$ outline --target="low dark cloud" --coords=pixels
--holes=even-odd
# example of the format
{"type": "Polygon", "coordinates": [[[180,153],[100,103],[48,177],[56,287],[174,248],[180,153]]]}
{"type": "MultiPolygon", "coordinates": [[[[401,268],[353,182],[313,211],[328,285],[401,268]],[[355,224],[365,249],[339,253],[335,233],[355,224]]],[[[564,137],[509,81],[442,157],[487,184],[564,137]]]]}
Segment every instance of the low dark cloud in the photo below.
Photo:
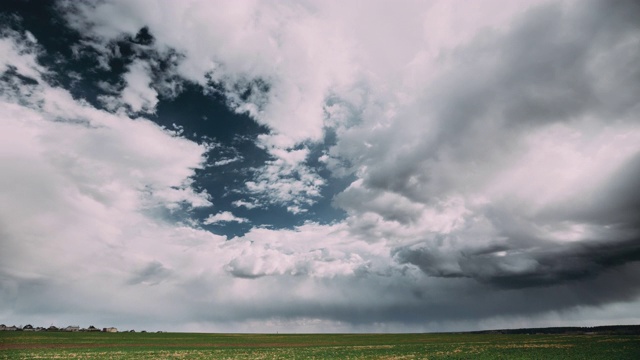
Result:
{"type": "Polygon", "coordinates": [[[141,284],[150,285],[156,285],[170,276],[171,276],[172,271],[164,267],[163,264],[157,261],[152,261],[147,265],[139,270],[134,272],[131,278],[128,282],[128,284],[133,285],[141,284]]]}
{"type": "Polygon", "coordinates": [[[396,250],[396,258],[401,263],[417,265],[427,276],[440,277],[460,277],[471,278],[479,282],[507,289],[533,288],[572,283],[579,280],[590,279],[629,263],[637,263],[640,259],[640,238],[636,237],[625,241],[616,240],[598,241],[587,244],[547,244],[527,249],[508,249],[504,247],[492,248],[489,252],[467,253],[463,250],[456,254],[439,253],[438,249],[418,248],[402,248],[396,250]]]}

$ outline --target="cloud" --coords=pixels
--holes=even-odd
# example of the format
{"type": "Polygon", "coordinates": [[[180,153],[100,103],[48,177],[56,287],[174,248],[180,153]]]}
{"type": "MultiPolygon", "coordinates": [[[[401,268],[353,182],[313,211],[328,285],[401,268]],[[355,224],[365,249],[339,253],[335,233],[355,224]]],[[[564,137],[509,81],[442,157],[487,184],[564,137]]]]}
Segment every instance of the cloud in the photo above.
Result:
{"type": "Polygon", "coordinates": [[[256,208],[260,205],[254,204],[256,203],[249,202],[242,200],[238,200],[236,201],[235,201],[231,204],[235,207],[244,207],[248,209],[251,209],[256,208]]]}
{"type": "Polygon", "coordinates": [[[403,248],[396,253],[398,261],[415,265],[428,275],[439,277],[467,277],[499,287],[510,288],[521,288],[547,286],[555,284],[569,283],[586,278],[593,278],[625,263],[637,262],[640,258],[640,253],[634,238],[622,241],[612,242],[601,241],[584,244],[577,243],[557,245],[548,245],[543,249],[512,249],[498,246],[474,253],[462,252],[456,256],[442,252],[437,248],[431,249],[423,247],[403,248]]]}
{"type": "MultiPolygon", "coordinates": [[[[1,42],[5,47],[1,102],[2,126],[0,133],[0,166],[5,174],[0,181],[0,216],[3,248],[0,271],[3,312],[20,313],[78,305],[78,313],[92,311],[83,301],[102,303],[107,312],[125,311],[123,304],[140,290],[136,287],[164,283],[178,264],[166,257],[183,243],[189,243],[193,233],[164,219],[165,212],[211,205],[208,194],[191,187],[195,169],[203,168],[205,147],[177,136],[144,118],[132,119],[122,114],[113,114],[94,108],[84,101],[74,99],[66,90],[49,84],[46,77],[49,71],[36,61],[37,47],[26,47],[15,35],[2,38],[1,42]],[[36,292],[50,303],[24,299],[36,292]],[[69,303],[64,294],[84,300],[69,303]],[[99,289],[92,285],[96,280],[101,284],[99,289]],[[107,304],[99,298],[110,299],[107,304]],[[113,295],[122,289],[121,295],[113,295]],[[133,288],[123,290],[125,285],[133,288]]],[[[197,232],[195,242],[222,238],[203,231],[197,232]]]]}
{"type": "Polygon", "coordinates": [[[158,94],[154,89],[150,88],[151,80],[149,73],[150,70],[144,62],[136,61],[129,67],[129,71],[125,74],[124,79],[127,85],[122,92],[121,97],[123,102],[130,106],[133,112],[142,112],[153,113],[158,100],[158,94]]]}
{"type": "Polygon", "coordinates": [[[171,271],[163,266],[159,261],[153,261],[133,274],[133,276],[128,283],[132,285],[141,284],[146,284],[155,285],[159,283],[171,275],[171,271]]]}
{"type": "Polygon", "coordinates": [[[313,204],[316,198],[320,196],[321,188],[326,182],[315,172],[303,164],[308,154],[308,149],[294,150],[285,150],[273,149],[277,154],[276,159],[267,161],[264,167],[259,171],[254,180],[246,182],[246,189],[248,193],[264,199],[267,203],[288,206],[289,211],[295,213],[306,211],[301,207],[313,204]]]}
{"type": "Polygon", "coordinates": [[[209,224],[214,224],[224,222],[234,222],[241,223],[248,222],[248,220],[244,218],[240,218],[235,216],[229,211],[224,211],[214,215],[212,214],[205,219],[203,223],[208,225],[209,224]]]}
{"type": "Polygon", "coordinates": [[[260,228],[254,228],[248,233],[241,237],[232,239],[225,247],[234,256],[225,266],[225,270],[234,276],[245,278],[254,278],[271,275],[280,275],[309,276],[322,278],[349,275],[364,271],[370,267],[371,259],[362,252],[370,253],[371,257],[376,256],[374,251],[362,242],[355,242],[349,241],[343,225],[326,226],[313,223],[308,223],[291,230],[275,230],[260,228]]]}
{"type": "Polygon", "coordinates": [[[213,164],[213,166],[223,166],[234,162],[241,161],[243,158],[240,156],[236,156],[238,157],[224,159],[216,161],[213,164]]]}
{"type": "MultiPolygon", "coordinates": [[[[179,75],[206,88],[209,92],[220,93],[226,98],[229,106],[239,113],[247,113],[260,123],[270,128],[271,146],[266,147],[275,162],[257,170],[256,185],[248,189],[250,193],[260,192],[262,196],[275,202],[290,201],[282,197],[290,187],[299,198],[306,196],[304,203],[314,203],[314,187],[306,179],[298,180],[298,174],[319,181],[313,170],[301,161],[294,165],[295,169],[282,169],[277,162],[285,161],[298,151],[291,148],[306,141],[322,141],[324,122],[323,104],[332,88],[349,82],[352,72],[345,40],[327,23],[313,20],[313,6],[307,5],[293,6],[287,3],[270,5],[253,2],[241,5],[230,1],[213,4],[197,1],[187,4],[161,3],[147,1],[136,4],[99,2],[83,4],[69,4],[68,19],[73,26],[92,40],[105,56],[109,56],[107,44],[126,34],[134,35],[144,27],[154,36],[154,48],[159,49],[174,49],[184,56],[176,70],[179,75]],[[274,176],[288,184],[287,189],[272,189],[265,181],[273,180],[274,176]],[[193,24],[186,28],[175,24],[193,24]],[[154,12],[146,11],[150,7],[157,8],[154,12]]],[[[134,110],[153,106],[154,90],[141,88],[140,72],[132,68],[127,80],[128,86],[122,94],[134,110]]],[[[294,203],[289,208],[300,208],[302,204],[294,203]]]]}
{"type": "MultiPolygon", "coordinates": [[[[635,70],[626,66],[636,61],[639,53],[631,48],[637,43],[638,25],[628,17],[638,9],[634,3],[607,4],[595,2],[583,7],[576,4],[549,4],[536,8],[512,23],[508,31],[490,32],[444,54],[447,67],[432,77],[433,82],[389,116],[377,110],[367,123],[338,130],[338,142],[328,154],[359,179],[335,198],[335,204],[348,210],[353,232],[371,240],[393,240],[398,261],[415,265],[429,276],[470,278],[507,287],[536,287],[594,277],[624,263],[637,262],[634,255],[619,261],[601,259],[595,254],[619,246],[634,254],[633,240],[638,216],[630,208],[636,204],[630,190],[638,152],[637,124],[631,115],[637,106],[618,97],[638,93],[635,70]],[[561,262],[573,258],[571,265],[561,262]]],[[[611,258],[621,259],[614,250],[611,258]]]]}

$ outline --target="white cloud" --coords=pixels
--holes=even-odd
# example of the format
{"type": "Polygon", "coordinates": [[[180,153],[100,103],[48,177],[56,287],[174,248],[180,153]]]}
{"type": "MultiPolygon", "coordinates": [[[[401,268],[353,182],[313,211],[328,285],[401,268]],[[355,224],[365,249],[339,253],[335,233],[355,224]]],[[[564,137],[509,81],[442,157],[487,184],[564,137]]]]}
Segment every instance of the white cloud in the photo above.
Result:
{"type": "Polygon", "coordinates": [[[121,95],[122,101],[129,105],[134,112],[142,112],[151,113],[155,112],[155,107],[158,101],[158,93],[151,86],[152,79],[151,79],[149,66],[145,62],[137,60],[129,66],[128,72],[124,75],[124,79],[127,84],[121,95]]]}
{"type": "Polygon", "coordinates": [[[213,166],[223,166],[234,162],[241,161],[243,158],[240,156],[235,156],[237,157],[222,159],[223,160],[218,160],[213,163],[213,166]]]}
{"type": "MultiPolygon", "coordinates": [[[[127,309],[124,302],[134,298],[140,289],[132,284],[157,286],[161,288],[181,277],[172,270],[192,260],[173,258],[169,255],[178,249],[187,251],[206,242],[221,242],[225,238],[168,223],[157,215],[157,210],[211,205],[207,193],[195,191],[191,185],[195,169],[203,167],[205,147],[176,136],[145,119],[134,119],[97,110],[84,102],[76,100],[65,90],[49,85],[40,74],[46,71],[35,60],[36,49],[21,48],[11,36],[0,39],[5,48],[2,58],[4,72],[12,65],[18,74],[36,79],[38,84],[15,82],[4,88],[0,102],[0,167],[4,175],[0,180],[0,215],[3,249],[0,268],[0,279],[2,290],[26,280],[56,307],[65,301],[60,294],[72,294],[72,304],[78,298],[77,311],[83,312],[90,308],[83,301],[103,303],[105,311],[136,311],[131,308],[127,309]],[[99,289],[92,285],[98,278],[101,284],[99,289]]],[[[1,292],[2,303],[15,310],[18,303],[28,307],[37,302],[38,295],[25,302],[33,287],[18,285],[18,292],[1,292]]]]}
{"type": "Polygon", "coordinates": [[[100,3],[96,6],[79,6],[79,16],[69,16],[74,24],[100,39],[115,39],[123,33],[135,34],[142,26],[148,26],[158,43],[158,47],[169,46],[186,55],[178,71],[188,79],[206,85],[205,74],[209,74],[211,80],[222,82],[233,104],[242,112],[249,110],[256,119],[272,128],[275,134],[283,134],[298,142],[309,139],[319,140],[322,135],[323,118],[322,107],[329,86],[343,83],[350,75],[348,54],[345,41],[324,22],[314,20],[312,6],[288,4],[265,4],[250,2],[240,5],[229,0],[213,4],[203,1],[193,1],[189,3],[161,3],[147,1],[134,4],[123,2],[100,3]],[[270,88],[266,95],[255,94],[247,100],[241,100],[238,91],[243,92],[256,79],[262,79],[270,88]],[[113,18],[121,18],[119,22],[112,22],[113,18]],[[191,35],[198,32],[197,39],[191,35]],[[189,26],[174,26],[179,23],[189,26]]]}
{"type": "Polygon", "coordinates": [[[317,277],[333,277],[341,275],[352,275],[361,268],[370,268],[372,263],[378,266],[384,263],[385,254],[378,252],[382,249],[375,245],[369,245],[363,241],[353,241],[346,230],[344,224],[332,225],[321,225],[313,223],[308,223],[291,230],[276,230],[261,228],[254,228],[248,233],[241,237],[232,239],[224,246],[228,253],[233,256],[225,266],[225,270],[234,276],[242,278],[253,278],[274,275],[303,275],[317,277]],[[374,260],[377,256],[382,259],[379,263],[374,260]]]}
{"type": "MultiPolygon", "coordinates": [[[[97,42],[116,38],[124,32],[134,34],[143,26],[147,26],[155,37],[157,48],[171,47],[186,56],[178,68],[178,73],[187,79],[207,87],[209,80],[221,84],[231,106],[239,112],[248,111],[256,120],[272,129],[269,137],[286,141],[273,141],[267,149],[275,159],[275,164],[270,164],[260,171],[256,186],[251,187],[251,192],[261,191],[263,197],[274,197],[273,202],[287,201],[284,193],[291,188],[297,198],[307,196],[303,203],[312,203],[317,186],[308,182],[309,177],[317,178],[312,170],[299,161],[296,169],[280,173],[278,180],[286,183],[285,189],[272,189],[263,179],[273,180],[273,176],[280,168],[277,162],[288,161],[295,152],[288,148],[307,140],[318,141],[322,139],[324,122],[323,107],[326,98],[335,86],[342,86],[353,79],[352,65],[348,58],[347,41],[336,33],[330,23],[314,20],[313,6],[286,4],[264,4],[250,2],[240,5],[235,2],[219,2],[215,4],[196,1],[189,3],[168,3],[158,4],[151,1],[134,4],[117,2],[78,7],[81,11],[75,16],[70,14],[73,23],[85,33],[95,37],[97,42]],[[252,88],[251,95],[245,99],[239,96],[252,88]],[[295,178],[298,173],[304,174],[305,180],[295,178]],[[111,22],[112,18],[122,18],[117,23],[111,22]],[[177,23],[189,25],[173,28],[177,23]],[[153,12],[146,11],[149,7],[156,8],[153,12]],[[198,32],[195,39],[191,32],[198,32]]],[[[134,111],[152,111],[156,92],[150,88],[143,90],[145,72],[133,66],[127,78],[128,86],[122,94],[123,100],[130,104],[134,111]]],[[[292,207],[300,207],[300,203],[293,203],[292,207]]]]}
{"type": "MultiPolygon", "coordinates": [[[[10,66],[15,67],[17,73],[33,79],[39,79],[41,75],[46,70],[36,62],[35,56],[37,53],[37,48],[30,47],[26,44],[24,39],[17,33],[10,33],[11,37],[7,36],[0,37],[0,49],[3,55],[0,59],[0,71],[4,72],[8,70],[10,66]]],[[[25,37],[29,39],[28,33],[25,37]]]]}
{"type": "Polygon", "coordinates": [[[244,223],[249,221],[245,218],[235,217],[231,212],[227,211],[223,211],[214,215],[214,214],[209,215],[203,222],[205,224],[215,224],[225,222],[231,222],[244,223]]]}
{"type": "Polygon", "coordinates": [[[321,194],[321,189],[325,182],[320,176],[302,163],[308,154],[308,149],[294,150],[288,150],[274,149],[277,156],[275,160],[269,160],[258,172],[254,180],[246,182],[246,188],[249,194],[263,198],[268,203],[287,206],[288,211],[294,213],[304,212],[303,207],[313,204],[321,194]]]}
{"type": "Polygon", "coordinates": [[[237,200],[232,203],[233,206],[238,207],[244,207],[248,209],[251,209],[259,207],[259,205],[254,202],[250,202],[242,200],[237,200]]]}
{"type": "MultiPolygon", "coordinates": [[[[151,70],[148,63],[140,60],[136,60],[128,67],[128,71],[123,75],[123,79],[125,86],[122,90],[119,95],[100,95],[99,99],[106,108],[113,112],[120,111],[126,104],[132,113],[147,113],[151,114],[155,113],[155,109],[158,102],[158,93],[152,86],[151,70]]],[[[98,85],[104,90],[110,92],[118,92],[116,86],[103,82],[98,85]]]]}

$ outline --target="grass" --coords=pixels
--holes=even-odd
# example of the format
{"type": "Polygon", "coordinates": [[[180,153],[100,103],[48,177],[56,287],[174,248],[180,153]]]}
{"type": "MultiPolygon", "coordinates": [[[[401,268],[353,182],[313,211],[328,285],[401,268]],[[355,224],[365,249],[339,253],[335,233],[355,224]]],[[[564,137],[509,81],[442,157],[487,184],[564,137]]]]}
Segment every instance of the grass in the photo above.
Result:
{"type": "Polygon", "coordinates": [[[293,335],[261,334],[208,334],[186,333],[78,333],[56,332],[0,332],[0,359],[552,359],[635,359],[640,357],[640,336],[634,335],[517,335],[487,334],[315,334],[293,335]]]}

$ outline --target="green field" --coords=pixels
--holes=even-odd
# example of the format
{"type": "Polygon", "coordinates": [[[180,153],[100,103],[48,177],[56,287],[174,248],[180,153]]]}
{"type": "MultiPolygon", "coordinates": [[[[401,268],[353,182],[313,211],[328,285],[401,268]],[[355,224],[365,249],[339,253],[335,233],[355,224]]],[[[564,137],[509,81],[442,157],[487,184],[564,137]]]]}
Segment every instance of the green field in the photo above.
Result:
{"type": "Polygon", "coordinates": [[[0,332],[0,359],[640,359],[640,335],[520,335],[480,334],[316,334],[294,335],[259,334],[207,334],[185,333],[78,333],[56,332],[0,332]]]}

